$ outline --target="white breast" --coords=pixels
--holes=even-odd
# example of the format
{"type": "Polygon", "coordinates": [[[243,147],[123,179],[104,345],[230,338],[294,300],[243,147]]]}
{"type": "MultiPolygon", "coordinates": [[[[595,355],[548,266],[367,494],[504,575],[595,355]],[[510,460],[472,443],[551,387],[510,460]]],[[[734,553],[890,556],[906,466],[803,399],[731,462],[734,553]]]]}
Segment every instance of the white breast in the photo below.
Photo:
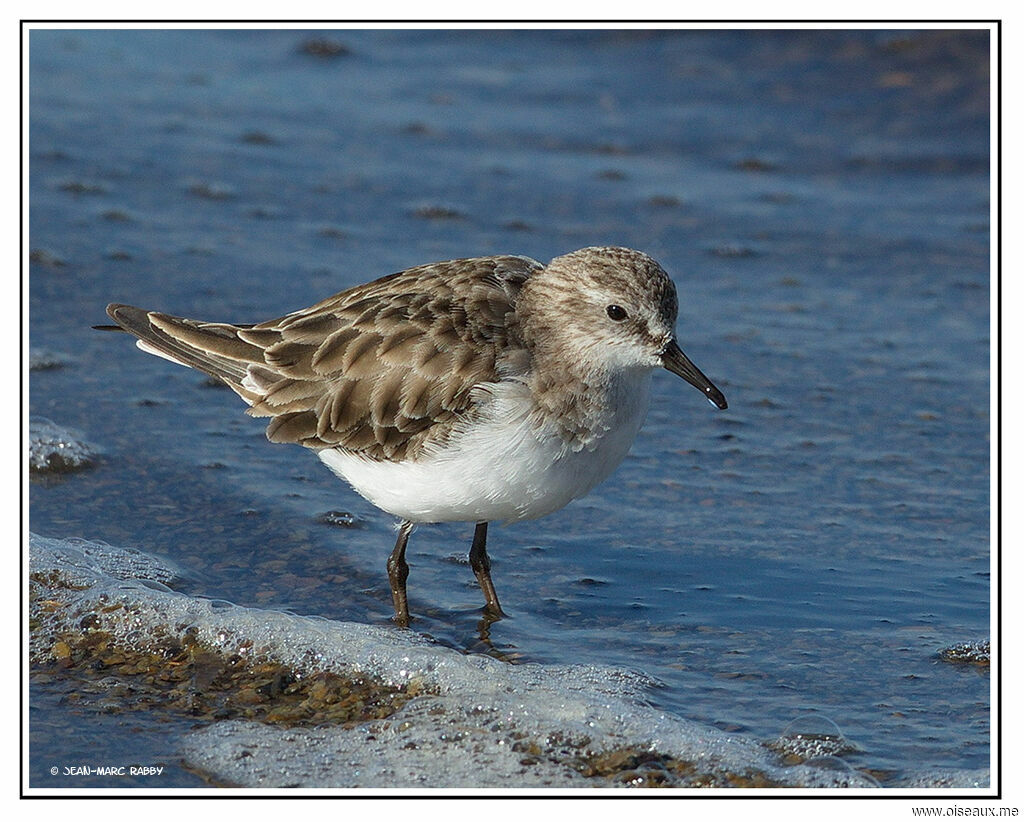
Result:
{"type": "Polygon", "coordinates": [[[516,521],[544,516],[583,496],[615,470],[627,453],[645,417],[649,399],[650,369],[631,371],[608,388],[605,404],[594,413],[594,440],[575,451],[559,436],[551,421],[539,420],[527,389],[518,383],[503,383],[496,387],[486,406],[484,417],[453,436],[443,448],[424,454],[415,460],[398,462],[375,461],[334,449],[318,452],[322,461],[374,505],[400,518],[416,522],[471,521],[516,521]]]}

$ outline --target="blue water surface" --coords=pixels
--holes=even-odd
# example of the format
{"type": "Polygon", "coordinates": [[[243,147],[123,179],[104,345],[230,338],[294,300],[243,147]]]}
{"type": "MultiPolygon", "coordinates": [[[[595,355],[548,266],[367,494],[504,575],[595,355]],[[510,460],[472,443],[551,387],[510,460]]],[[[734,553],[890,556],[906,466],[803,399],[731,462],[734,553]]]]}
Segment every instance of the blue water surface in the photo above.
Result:
{"type": "MultiPolygon", "coordinates": [[[[31,488],[31,530],[50,536],[85,536],[170,557],[183,568],[188,593],[330,618],[387,623],[392,607],[383,564],[395,537],[391,520],[341,484],[308,451],[270,444],[235,396],[197,374],[138,352],[127,339],[91,330],[113,300],[209,320],[261,321],[410,265],[463,256],[514,252],[542,260],[587,245],[621,244],[652,253],[674,277],[680,293],[679,337],[686,352],[724,391],[731,407],[719,413],[668,371],[655,375],[651,414],[624,466],[588,497],[543,520],[490,530],[494,578],[509,618],[480,630],[481,596],[466,561],[471,525],[421,526],[410,544],[412,628],[454,647],[520,661],[619,665],[648,672],[661,683],[650,699],[667,710],[768,741],[808,711],[826,715],[862,750],[849,760],[887,782],[917,770],[987,768],[990,759],[988,670],[939,661],[940,648],[989,637],[990,504],[989,35],[983,31],[424,31],[36,30],[30,36],[30,345],[60,353],[65,366],[30,374],[31,413],[78,430],[102,451],[95,469],[31,488]],[[348,528],[318,521],[329,510],[353,515],[348,528]],[[307,45],[315,39],[344,46],[330,57],[307,45]]],[[[173,717],[95,718],[50,684],[33,686],[32,785],[55,788],[48,766],[64,750],[127,752],[173,760],[173,717]],[[48,734],[71,712],[78,737],[48,734]]],[[[159,787],[199,784],[197,776],[173,768],[159,787]]]]}

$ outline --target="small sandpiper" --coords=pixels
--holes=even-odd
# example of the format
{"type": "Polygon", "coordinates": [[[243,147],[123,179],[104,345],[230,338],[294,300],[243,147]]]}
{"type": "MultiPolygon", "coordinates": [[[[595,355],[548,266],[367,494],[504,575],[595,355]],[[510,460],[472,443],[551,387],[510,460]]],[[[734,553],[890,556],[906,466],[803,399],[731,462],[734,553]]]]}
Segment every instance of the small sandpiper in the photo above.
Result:
{"type": "Polygon", "coordinates": [[[492,256],[446,261],[415,267],[342,292],[306,309],[251,326],[197,321],[120,304],[110,304],[106,311],[119,327],[137,336],[140,349],[221,379],[249,405],[249,415],[270,418],[266,436],[273,442],[296,443],[315,450],[322,461],[371,503],[401,520],[397,542],[387,562],[396,623],[408,626],[406,545],[414,524],[454,521],[477,523],[468,558],[486,599],[485,613],[496,620],[502,613],[490,574],[485,538],[489,521],[513,522],[548,515],[589,492],[621,463],[647,414],[651,373],[660,366],[684,378],[720,409],[728,407],[724,396],[678,347],[674,330],[678,305],[674,284],[659,264],[643,252],[617,247],[588,247],[553,259],[547,266],[524,256],[492,256]]]}

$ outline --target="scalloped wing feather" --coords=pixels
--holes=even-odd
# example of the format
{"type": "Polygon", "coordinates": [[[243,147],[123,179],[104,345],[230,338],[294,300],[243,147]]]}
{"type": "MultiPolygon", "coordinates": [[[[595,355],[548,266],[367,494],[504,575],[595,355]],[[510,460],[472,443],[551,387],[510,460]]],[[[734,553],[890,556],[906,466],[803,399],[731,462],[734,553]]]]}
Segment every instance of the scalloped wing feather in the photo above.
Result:
{"type": "Polygon", "coordinates": [[[338,447],[378,460],[396,460],[415,456],[426,444],[442,442],[457,422],[471,413],[481,387],[524,370],[528,364],[514,317],[515,300],[524,281],[543,266],[530,258],[505,256],[448,261],[410,269],[335,295],[311,307],[274,320],[250,326],[198,322],[125,306],[109,306],[108,313],[118,324],[167,357],[221,379],[250,404],[250,415],[271,418],[266,435],[274,442],[294,442],[315,449],[338,447]]]}

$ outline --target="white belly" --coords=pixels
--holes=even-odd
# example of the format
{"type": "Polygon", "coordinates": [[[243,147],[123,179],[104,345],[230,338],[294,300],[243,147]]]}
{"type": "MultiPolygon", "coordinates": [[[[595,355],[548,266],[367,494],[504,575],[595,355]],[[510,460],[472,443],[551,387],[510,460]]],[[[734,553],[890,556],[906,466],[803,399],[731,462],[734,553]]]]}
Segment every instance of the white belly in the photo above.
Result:
{"type": "Polygon", "coordinates": [[[454,435],[445,448],[404,462],[372,461],[356,455],[332,449],[318,452],[322,461],[374,505],[398,517],[415,522],[478,521],[515,521],[545,516],[584,495],[616,469],[628,451],[646,415],[649,397],[650,371],[643,371],[621,381],[609,397],[609,407],[599,417],[594,440],[575,451],[566,444],[550,425],[538,425],[530,415],[529,397],[521,386],[500,385],[487,407],[487,416],[476,425],[454,435]]]}

